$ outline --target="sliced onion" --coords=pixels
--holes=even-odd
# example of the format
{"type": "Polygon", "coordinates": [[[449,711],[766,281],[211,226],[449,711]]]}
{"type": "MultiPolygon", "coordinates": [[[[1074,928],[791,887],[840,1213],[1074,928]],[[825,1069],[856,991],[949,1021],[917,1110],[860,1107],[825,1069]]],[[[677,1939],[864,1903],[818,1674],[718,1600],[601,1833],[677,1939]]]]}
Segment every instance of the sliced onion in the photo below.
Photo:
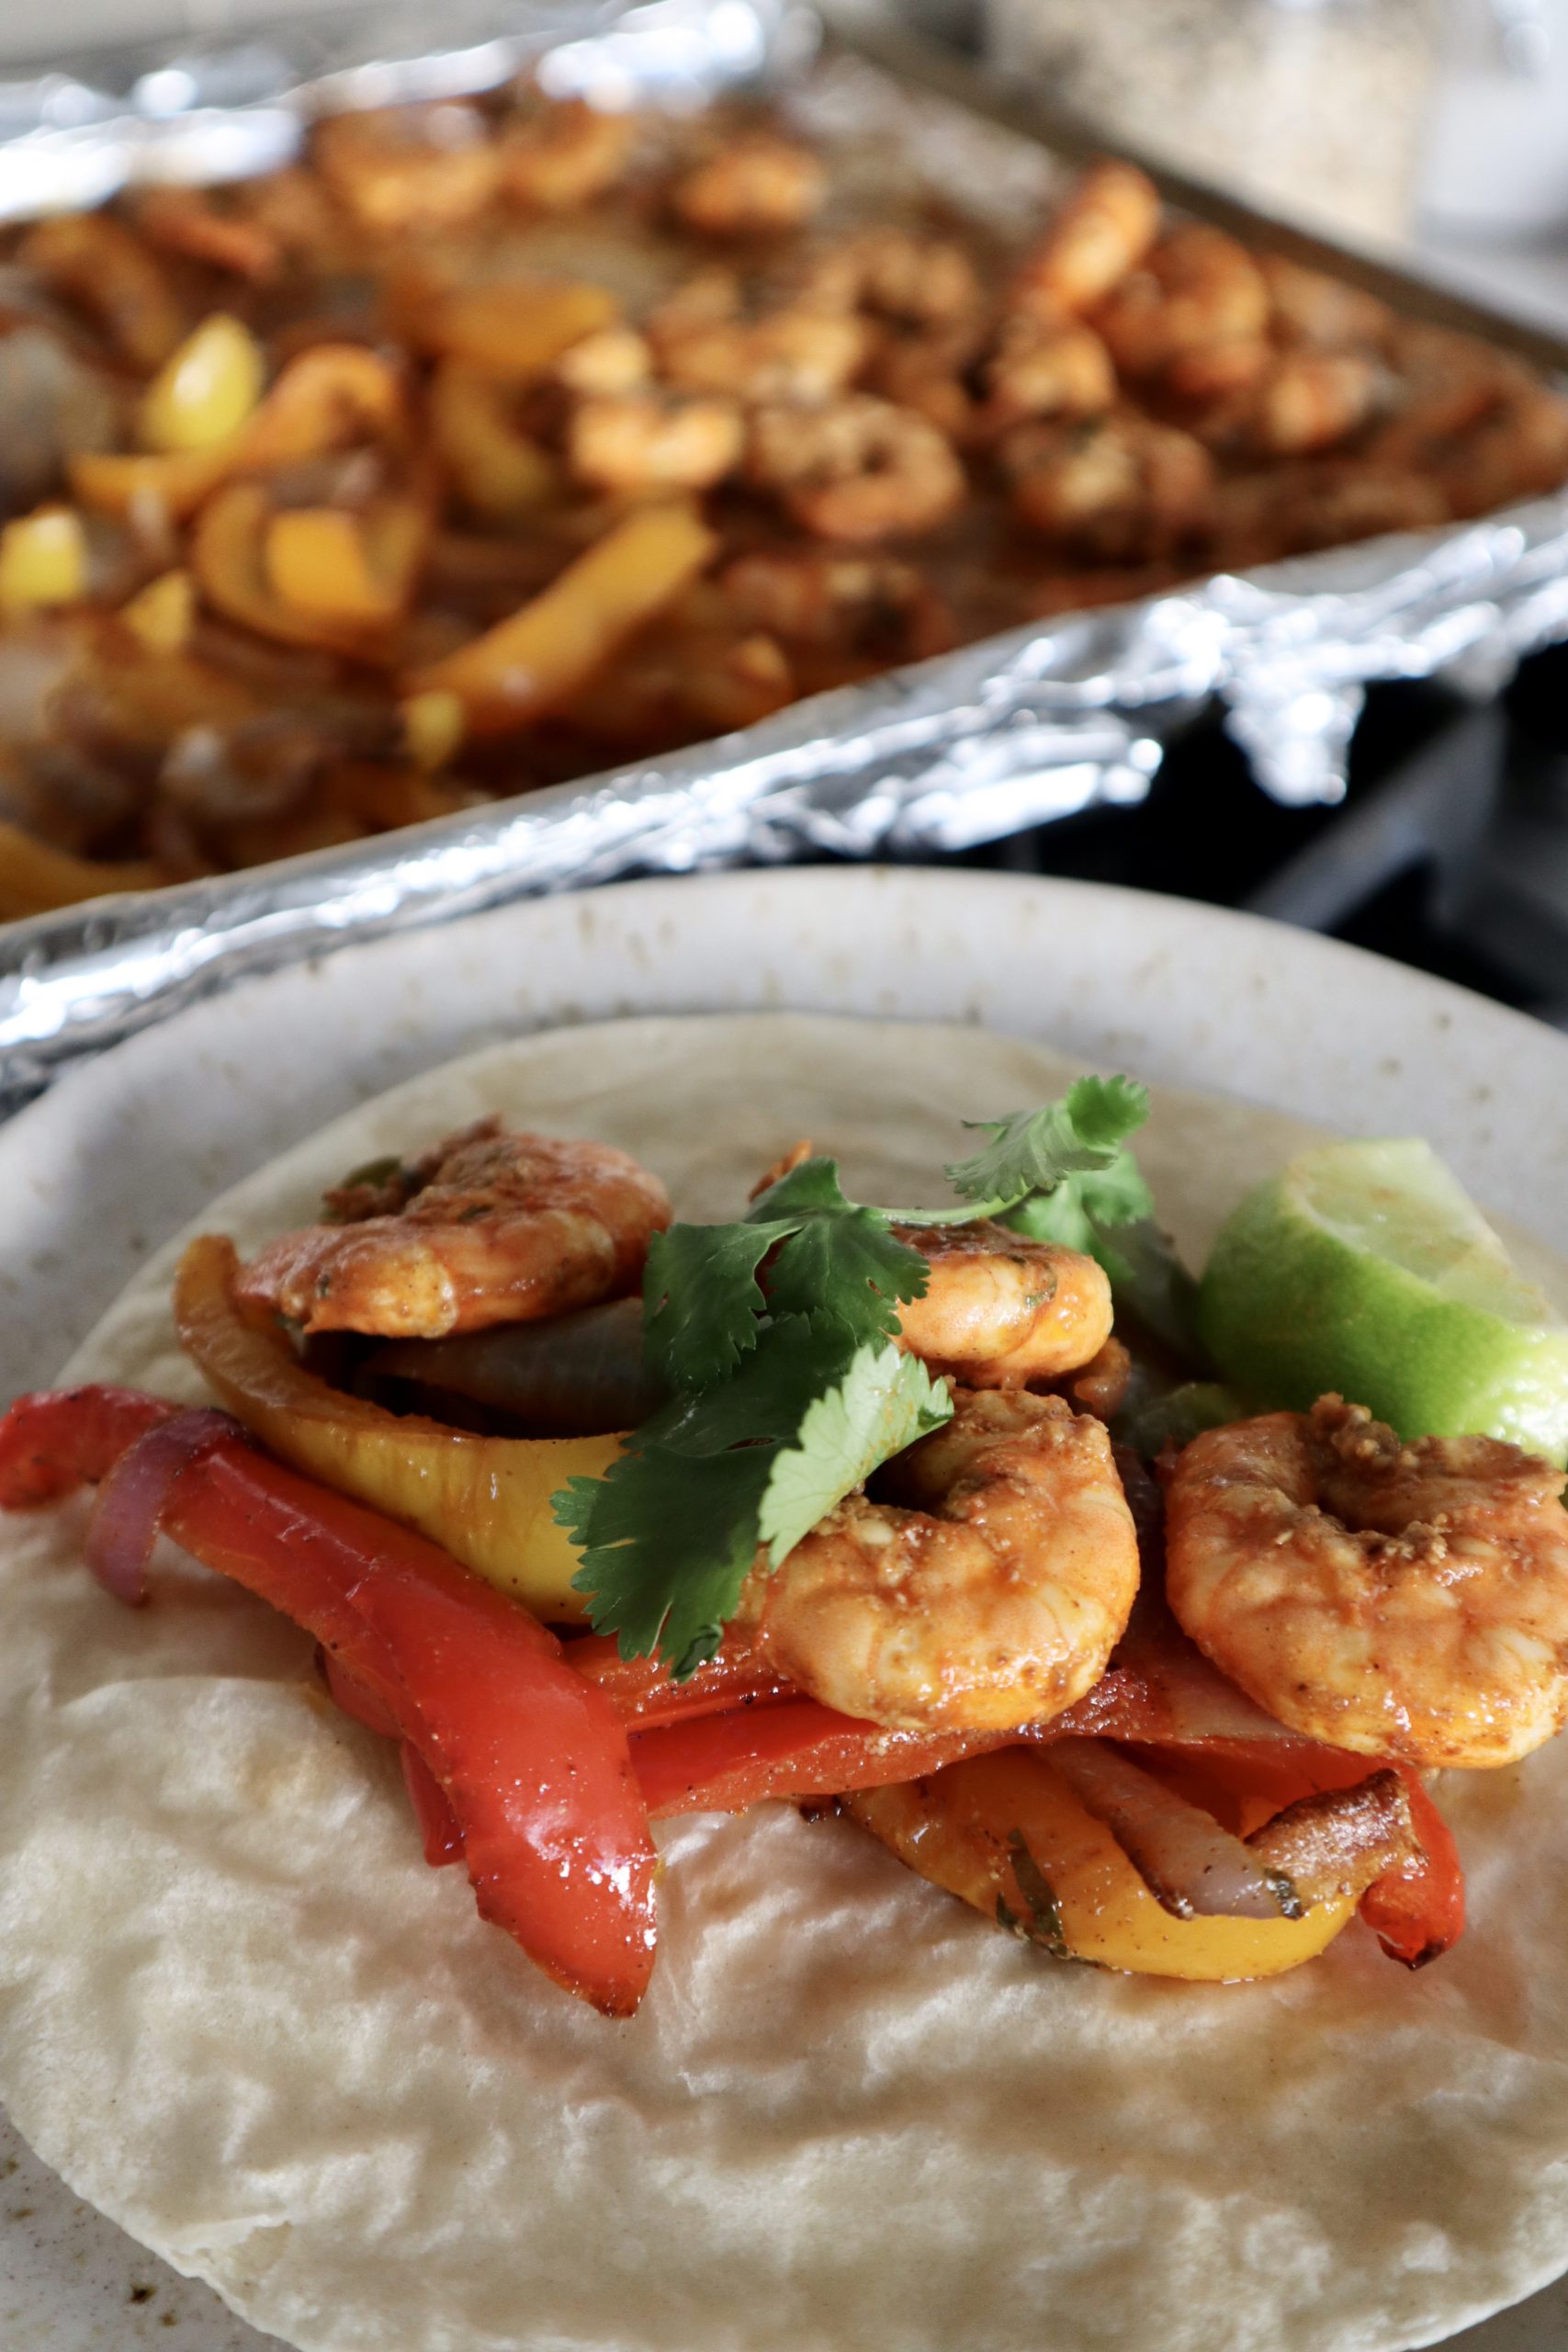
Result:
{"type": "Polygon", "coordinates": [[[146,1570],[171,1487],[182,1470],[220,1442],[234,1439],[249,1443],[243,1426],[231,1416],[209,1408],[177,1413],[144,1433],[120,1455],[99,1487],[84,1546],[88,1567],[108,1590],[131,1606],[146,1600],[146,1570]]]}
{"type": "Polygon", "coordinates": [[[364,1367],[369,1377],[412,1383],[425,1395],[444,1393],[505,1411],[541,1435],[592,1435],[636,1428],[664,1398],[647,1375],[642,1359],[642,1300],[635,1296],[540,1320],[502,1326],[456,1338],[396,1342],[378,1350],[364,1367]]]}
{"type": "Polygon", "coordinates": [[[1265,1868],[1286,1875],[1305,1905],[1364,1894],[1376,1879],[1416,1861],[1424,1854],[1406,1787],[1396,1770],[1382,1769],[1351,1786],[1303,1796],[1285,1808],[1247,1839],[1247,1847],[1265,1868]]]}
{"type": "Polygon", "coordinates": [[[1177,1794],[1102,1738],[1069,1736],[1052,1744],[1050,1761],[1087,1811],[1105,1826],[1162,1907],[1177,1917],[1199,1916],[1259,1918],[1299,1916],[1303,1907],[1287,1878],[1191,1802],[1177,1794]]]}
{"type": "Polygon", "coordinates": [[[463,1860],[465,1853],[464,1834],[446,1792],[416,1748],[404,1740],[400,1751],[403,1778],[422,1836],[424,1859],[431,1867],[437,1868],[463,1860]]]}

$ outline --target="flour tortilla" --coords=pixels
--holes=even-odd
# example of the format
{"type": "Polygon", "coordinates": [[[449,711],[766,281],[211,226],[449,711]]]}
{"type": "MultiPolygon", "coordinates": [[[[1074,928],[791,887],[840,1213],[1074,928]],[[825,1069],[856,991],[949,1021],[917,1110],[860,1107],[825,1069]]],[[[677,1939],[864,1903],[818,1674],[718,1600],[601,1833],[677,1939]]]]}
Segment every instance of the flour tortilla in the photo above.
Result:
{"type": "MultiPolygon", "coordinates": [[[[673,1825],[664,1840],[660,1962],[642,2014],[614,2026],[552,1988],[476,1911],[461,1871],[424,1868],[391,1751],[323,1702],[301,1636],[248,1596],[161,1549],[152,1608],[126,1612],[79,1566],[84,1510],[75,1503],[0,1527],[0,2091],[24,2133],[78,2191],[259,2325],[311,2352],[1378,2352],[1430,2341],[1541,2283],[1568,2259],[1568,1896],[1558,1826],[1568,1814],[1568,1741],[1512,1771],[1450,1778],[1443,1793],[1471,1873],[1472,1928],[1450,1958],[1413,1979],[1352,1927],[1322,1961],[1274,1984],[1226,1988],[1128,1979],[1043,1960],[907,1872],[852,1826],[773,1808],[673,1825]]],[[[1075,1071],[1052,1052],[967,1031],[763,1016],[613,1023],[491,1049],[370,1103],[217,1202],[201,1224],[249,1245],[312,1214],[321,1185],[378,1152],[418,1146],[485,1112],[624,1145],[662,1173],[682,1215],[730,1216],[753,1176],[800,1134],[841,1155],[851,1193],[890,1201],[931,1199],[963,1116],[992,1114],[1056,1093],[1075,1071]]],[[[1163,1212],[1194,1256],[1241,1191],[1308,1137],[1295,1123],[1229,1102],[1164,1095],[1139,1146],[1163,1212]]],[[[67,1370],[198,1396],[166,1317],[173,1247],[142,1273],[67,1370]]]]}

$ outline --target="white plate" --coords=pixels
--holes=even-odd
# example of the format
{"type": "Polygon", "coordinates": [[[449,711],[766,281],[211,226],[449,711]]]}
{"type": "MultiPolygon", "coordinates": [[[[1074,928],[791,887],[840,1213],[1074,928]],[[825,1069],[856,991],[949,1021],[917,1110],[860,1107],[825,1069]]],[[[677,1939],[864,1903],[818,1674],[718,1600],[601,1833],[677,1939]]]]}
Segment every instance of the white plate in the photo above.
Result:
{"type": "MultiPolygon", "coordinates": [[[[807,869],[645,883],[506,908],[444,930],[394,937],[257,981],[186,1012],[73,1074],[0,1134],[0,1185],[13,1243],[0,1273],[0,1394],[46,1380],[146,1254],[225,1187],[346,1106],[452,1055],[519,1031],[623,1013],[777,1007],[982,1023],[1170,1083],[1235,1094],[1353,1132],[1427,1134],[1480,1197],[1568,1254],[1568,1039],[1462,991],[1315,937],[1189,903],[1079,885],[983,875],[863,869],[807,869]]],[[[83,2207],[0,2128],[0,2346],[65,2352],[259,2352],[265,2340],[83,2207]]],[[[1557,2352],[1568,2336],[1568,2281],[1452,2341],[1470,2352],[1557,2352]]]]}

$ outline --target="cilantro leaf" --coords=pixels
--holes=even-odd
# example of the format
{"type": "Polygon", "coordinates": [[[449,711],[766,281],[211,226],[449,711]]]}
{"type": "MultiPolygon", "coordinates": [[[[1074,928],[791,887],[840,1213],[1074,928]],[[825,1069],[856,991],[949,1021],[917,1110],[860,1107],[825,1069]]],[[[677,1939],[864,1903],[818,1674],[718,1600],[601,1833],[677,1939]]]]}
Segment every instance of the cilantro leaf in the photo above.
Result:
{"type": "Polygon", "coordinates": [[[602,1478],[574,1477],[553,1499],[554,1513],[583,1553],[583,1565],[572,1585],[589,1598],[592,1621],[599,1631],[618,1631],[622,1657],[646,1656],[660,1648],[681,1680],[716,1653],[756,1555],[758,1508],[773,1455],[767,1448],[740,1448],[696,1458],[666,1444],[648,1442],[621,1457],[602,1478]]]}
{"type": "Polygon", "coordinates": [[[751,1215],[775,1226],[787,1221],[794,1228],[768,1271],[768,1306],[777,1314],[798,1314],[837,1322],[857,1342],[890,1340],[897,1330],[897,1303],[923,1296],[929,1277],[924,1258],[892,1235],[887,1213],[851,1203],[842,1193],[837,1162],[818,1156],[792,1170],[760,1198],[751,1215]]]}
{"type": "Polygon", "coordinates": [[[1003,1216],[1002,1222],[1032,1238],[1056,1242],[1099,1257],[1099,1232],[1153,1216],[1153,1198],[1131,1150],[1122,1145],[1105,1166],[1078,1173],[1065,1174],[1051,1192],[1034,1193],[1003,1216]]]}
{"type": "Polygon", "coordinates": [[[679,1679],[713,1653],[762,1551],[775,1568],[825,1514],[887,1459],[951,1416],[947,1389],[895,1346],[900,1304],[924,1295],[930,1274],[924,1256],[895,1235],[895,1225],[958,1224],[1000,1215],[1020,1230],[1091,1251],[1133,1295],[1152,1330],[1190,1320],[1190,1283],[1153,1225],[1151,1197],[1124,1139],[1147,1116],[1147,1090],[1122,1078],[1079,1080],[1059,1102],[983,1125],[987,1146],[947,1170],[966,1204],[932,1213],[881,1209],[848,1200],[834,1159],[813,1156],[778,1179],[737,1224],[673,1226],[651,1246],[644,1287],[646,1362],[671,1396],[602,1479],[576,1478],[552,1499],[555,1515],[583,1554],[574,1588],[587,1596],[595,1627],[618,1632],[624,1656],[662,1652],[679,1679]]]}
{"type": "Polygon", "coordinates": [[[644,1281],[645,1359],[650,1373],[671,1390],[699,1389],[728,1375],[756,1342],[757,1319],[765,1304],[755,1273],[764,1255],[789,1227],[750,1223],[708,1226],[676,1224],[653,1238],[649,1250],[644,1281]]]}
{"type": "Polygon", "coordinates": [[[1197,1283],[1176,1252],[1170,1239],[1152,1218],[1140,1218],[1108,1231],[1097,1222],[1094,1252],[1109,1275],[1118,1313],[1127,1314],[1193,1370],[1208,1371],[1211,1362],[1197,1328],[1197,1283]]]}
{"type": "Polygon", "coordinates": [[[555,1516],[584,1555],[572,1588],[587,1596],[595,1630],[618,1632],[624,1657],[662,1652],[679,1680],[715,1653],[760,1547],[760,1508],[777,1453],[795,1441],[812,1405],[847,1374],[853,1354],[840,1333],[819,1331],[807,1317],[791,1317],[761,1327],[756,1344],[733,1375],[702,1393],[675,1397],[642,1426],[633,1444],[600,1479],[575,1478],[551,1500],[555,1516]]]}
{"type": "Polygon", "coordinates": [[[923,1363],[890,1345],[859,1347],[840,1384],[811,1401],[801,1420],[796,1442],[775,1453],[760,1509],[759,1532],[775,1568],[823,1517],[866,1479],[879,1464],[951,1419],[953,1407],[945,1384],[932,1380],[923,1363]]]}
{"type": "Polygon", "coordinates": [[[1076,1081],[1064,1097],[1037,1110],[1014,1113],[998,1121],[965,1123],[990,1136],[987,1146],[969,1159],[948,1165],[945,1173],[964,1200],[987,1204],[986,1213],[994,1214],[1036,1193],[1051,1193],[1067,1178],[1108,1170],[1122,1153],[1124,1138],[1145,1121],[1149,1105],[1147,1089],[1120,1075],[1110,1079],[1086,1078],[1076,1081]]]}

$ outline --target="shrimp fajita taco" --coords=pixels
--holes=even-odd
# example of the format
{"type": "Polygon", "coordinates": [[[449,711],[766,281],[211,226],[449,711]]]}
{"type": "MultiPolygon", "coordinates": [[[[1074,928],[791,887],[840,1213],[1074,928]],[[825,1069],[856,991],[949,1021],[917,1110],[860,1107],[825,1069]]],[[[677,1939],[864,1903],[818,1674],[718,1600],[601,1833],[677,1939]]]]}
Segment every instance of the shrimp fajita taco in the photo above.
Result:
{"type": "Polygon", "coordinates": [[[1340,1143],[1251,1106],[1166,1092],[983,1032],[777,1016],[621,1022],[493,1047],[362,1107],[223,1197],[147,1267],[73,1359],[0,1423],[0,2090],[39,2152],[144,2243],[303,2352],[1397,2352],[1525,2293],[1568,2261],[1568,1884],[1561,1865],[1568,1707],[1568,1271],[1492,1228],[1419,1142],[1340,1143]]]}

